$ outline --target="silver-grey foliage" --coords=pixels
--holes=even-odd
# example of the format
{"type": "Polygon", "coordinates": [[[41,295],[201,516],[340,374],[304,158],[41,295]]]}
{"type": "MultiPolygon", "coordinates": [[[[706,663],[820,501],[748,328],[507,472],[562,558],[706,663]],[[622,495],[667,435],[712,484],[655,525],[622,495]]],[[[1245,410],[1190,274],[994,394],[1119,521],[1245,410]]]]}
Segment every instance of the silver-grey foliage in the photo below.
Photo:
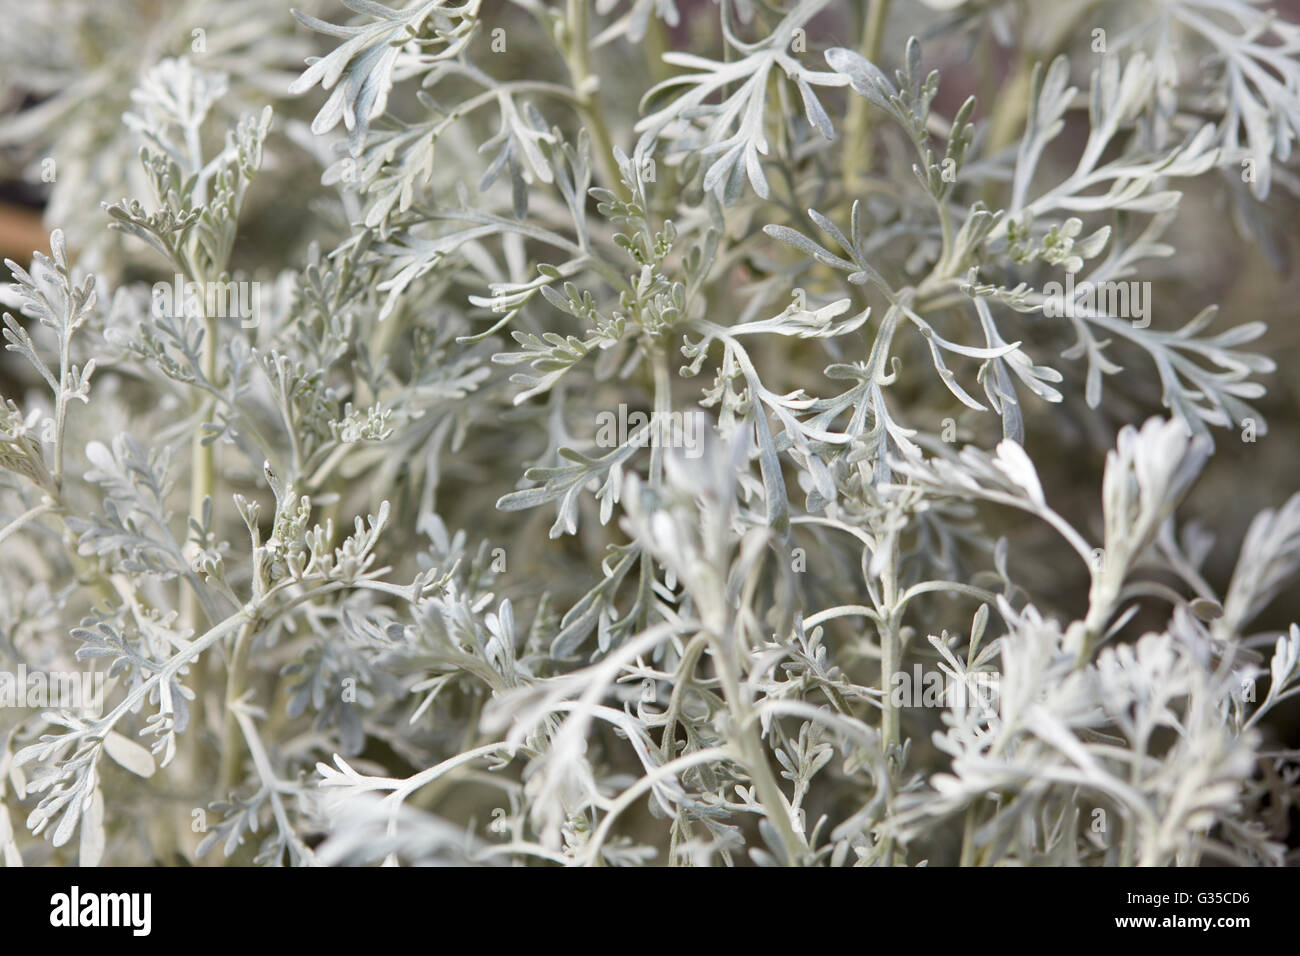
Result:
{"type": "Polygon", "coordinates": [[[1270,717],[1300,689],[1300,629],[1253,629],[1300,568],[1300,496],[1257,515],[1225,589],[1210,586],[1206,531],[1176,515],[1219,444],[1267,433],[1257,403],[1274,362],[1251,348],[1265,325],[1149,292],[1180,272],[1178,218],[1189,189],[1226,199],[1269,249],[1269,197],[1299,190],[1290,148],[1300,129],[1300,29],[1247,0],[1026,4],[858,3],[659,0],[420,0],[400,8],[365,0],[292,11],[256,1],[1,3],[5,162],[49,185],[50,252],[8,267],[5,382],[21,383],[0,409],[0,672],[103,673],[103,709],[0,708],[0,856],[5,863],[152,862],[792,865],[1283,863],[1300,769],[1270,717]],[[957,45],[987,34],[1035,49],[992,105],[948,96],[913,32],[957,45]],[[1050,480],[1044,462],[1066,421],[1115,438],[1079,470],[1086,493],[1050,480]],[[995,699],[899,701],[899,678],[925,671],[952,688],[997,685],[995,699]],[[252,286],[256,313],[236,316],[204,294],[252,286]],[[697,442],[664,423],[687,413],[708,416],[697,442]],[[601,413],[623,415],[609,440],[601,413]]]}

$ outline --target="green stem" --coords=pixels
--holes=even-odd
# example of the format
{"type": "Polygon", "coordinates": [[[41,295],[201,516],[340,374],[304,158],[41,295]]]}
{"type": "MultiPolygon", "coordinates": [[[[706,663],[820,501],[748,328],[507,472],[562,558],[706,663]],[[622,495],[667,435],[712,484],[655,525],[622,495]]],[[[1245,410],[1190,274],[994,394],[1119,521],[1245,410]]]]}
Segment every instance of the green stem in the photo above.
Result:
{"type": "Polygon", "coordinates": [[[620,179],[613,157],[613,144],[599,99],[597,77],[591,72],[588,22],[589,0],[568,0],[567,10],[568,40],[567,56],[572,83],[582,112],[586,120],[599,173],[606,186],[616,189],[620,179]]]}
{"type": "MultiPolygon", "coordinates": [[[[851,196],[861,191],[873,164],[873,153],[871,139],[872,114],[870,105],[865,98],[857,95],[849,95],[844,147],[841,159],[845,192],[851,196]]],[[[870,0],[863,26],[861,53],[875,65],[879,59],[885,26],[889,16],[890,0],[870,0]]]]}
{"type": "MultiPolygon", "coordinates": [[[[190,518],[201,523],[204,501],[213,494],[215,483],[214,444],[203,444],[202,439],[202,426],[195,430],[191,446],[190,518]]],[[[217,356],[217,324],[214,318],[204,315],[205,335],[203,344],[202,367],[203,374],[209,383],[215,384],[217,356]]],[[[201,607],[196,590],[182,579],[181,604],[182,618],[195,633],[200,632],[201,607]]],[[[193,669],[194,691],[198,702],[203,702],[206,685],[205,660],[198,660],[193,669]]],[[[194,733],[190,736],[197,743],[203,739],[204,708],[200,706],[194,709],[194,733]]],[[[206,422],[212,418],[215,402],[210,396],[200,398],[201,418],[206,422]]]]}
{"type": "MultiPolygon", "coordinates": [[[[1032,50],[1026,43],[1021,43],[1013,72],[997,94],[997,101],[989,125],[989,132],[984,149],[985,155],[995,155],[1015,141],[1029,110],[1036,108],[1029,95],[1034,67],[1037,62],[1049,62],[1056,54],[1077,32],[1077,26],[1089,14],[1096,3],[1088,2],[1069,9],[1053,19],[1055,28],[1041,46],[1032,50]]],[[[993,209],[998,206],[996,189],[992,183],[985,191],[984,199],[993,209]]],[[[1022,11],[1022,16],[1027,15],[1029,11],[1022,11]]]]}
{"type": "Polygon", "coordinates": [[[670,49],[668,32],[662,21],[657,17],[651,17],[647,26],[644,46],[646,51],[652,86],[668,78],[670,72],[663,60],[663,55],[670,49]]]}

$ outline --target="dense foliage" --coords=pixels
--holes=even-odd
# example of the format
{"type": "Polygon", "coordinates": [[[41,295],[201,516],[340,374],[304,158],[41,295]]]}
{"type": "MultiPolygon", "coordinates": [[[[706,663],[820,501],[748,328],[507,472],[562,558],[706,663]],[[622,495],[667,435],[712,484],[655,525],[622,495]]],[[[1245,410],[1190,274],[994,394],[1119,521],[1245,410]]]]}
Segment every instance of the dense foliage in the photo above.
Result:
{"type": "Polygon", "coordinates": [[[1300,628],[1256,623],[1300,568],[1300,500],[1261,501],[1227,580],[1206,571],[1224,545],[1175,513],[1212,456],[1237,454],[1235,487],[1251,498],[1252,460],[1231,450],[1266,441],[1264,323],[1205,302],[1184,241],[1278,262],[1283,197],[1300,192],[1290,148],[1300,129],[1300,29],[1248,0],[1022,3],[789,0],[419,0],[399,9],[368,0],[293,12],[259,0],[3,2],[0,144],[11,171],[46,185],[50,250],[10,266],[0,450],[0,669],[12,675],[104,675],[99,711],[19,699],[0,711],[0,853],[6,863],[332,863],[1260,865],[1284,863],[1299,766],[1279,704],[1300,690],[1300,628]],[[1232,212],[1185,208],[1192,194],[1232,212]]]}

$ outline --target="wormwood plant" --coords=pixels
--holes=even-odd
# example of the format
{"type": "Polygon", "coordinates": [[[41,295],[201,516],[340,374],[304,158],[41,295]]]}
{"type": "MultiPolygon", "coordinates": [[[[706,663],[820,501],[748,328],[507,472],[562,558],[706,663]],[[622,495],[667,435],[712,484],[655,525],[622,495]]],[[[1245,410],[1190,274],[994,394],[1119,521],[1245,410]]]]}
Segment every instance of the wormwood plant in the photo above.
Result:
{"type": "Polygon", "coordinates": [[[1251,348],[1264,324],[1211,306],[1178,247],[1189,238],[1276,258],[1300,117],[1300,28],[1248,0],[1077,0],[1048,4],[794,0],[348,1],[293,11],[255,2],[5,2],[2,144],[11,168],[48,185],[49,252],[7,264],[5,400],[0,413],[0,657],[11,695],[0,715],[0,854],[6,863],[336,863],[906,865],[1284,863],[1300,768],[1280,705],[1300,691],[1300,631],[1256,622],[1300,568],[1300,496],[1263,508],[1248,528],[1231,576],[1216,580],[1212,534],[1175,513],[1216,450],[1248,496],[1270,359],[1251,348]],[[102,707],[72,706],[52,693],[61,676],[101,675],[102,707]],[[19,669],[48,681],[49,703],[14,685],[19,669]],[[1210,225],[1183,197],[1232,209],[1210,225]]]}

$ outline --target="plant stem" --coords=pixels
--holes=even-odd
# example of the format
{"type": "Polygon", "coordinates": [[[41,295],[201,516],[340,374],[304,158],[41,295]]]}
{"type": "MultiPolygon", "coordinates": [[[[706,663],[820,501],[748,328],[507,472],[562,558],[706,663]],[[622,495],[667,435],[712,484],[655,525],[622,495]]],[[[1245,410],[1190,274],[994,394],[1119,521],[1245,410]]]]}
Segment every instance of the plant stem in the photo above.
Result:
{"type": "Polygon", "coordinates": [[[960,867],[970,867],[975,865],[975,854],[974,837],[975,823],[977,819],[977,804],[973,801],[967,808],[964,819],[963,836],[959,863],[960,867]]]}
{"type": "MultiPolygon", "coordinates": [[[[871,139],[872,114],[870,104],[863,96],[849,94],[845,139],[842,157],[842,177],[846,194],[852,196],[861,191],[873,164],[873,153],[871,139]]],[[[889,16],[890,0],[869,0],[860,46],[862,54],[874,64],[879,60],[885,26],[889,16]]]]}
{"type": "Polygon", "coordinates": [[[892,620],[887,620],[881,630],[881,682],[882,698],[881,739],[882,749],[887,757],[900,742],[900,725],[898,712],[892,701],[891,689],[892,675],[898,671],[900,654],[898,645],[897,630],[892,620]]]}
{"type": "Polygon", "coordinates": [[[670,48],[670,38],[663,22],[657,17],[651,17],[648,22],[644,44],[647,55],[648,66],[651,76],[651,85],[656,84],[669,77],[669,71],[663,61],[662,57],[670,48]]]}
{"type": "MultiPolygon", "coordinates": [[[[892,699],[891,687],[893,675],[897,672],[901,663],[902,649],[898,623],[902,610],[899,599],[897,581],[899,550],[897,532],[891,529],[882,545],[888,548],[889,558],[881,572],[882,596],[878,623],[881,651],[881,749],[887,771],[892,775],[895,769],[894,760],[901,743],[901,728],[900,715],[892,699]]],[[[892,865],[894,860],[893,835],[886,835],[882,855],[886,865],[892,865]]],[[[887,810],[892,816],[893,804],[893,786],[887,799],[887,810]]]]}
{"type": "MultiPolygon", "coordinates": [[[[191,443],[190,518],[201,523],[204,501],[213,494],[215,482],[214,445],[202,443],[202,425],[196,430],[191,443]]],[[[209,382],[215,384],[217,353],[217,324],[214,318],[204,315],[205,333],[202,358],[202,372],[209,382]]],[[[197,634],[200,630],[201,607],[196,591],[182,580],[181,606],[182,618],[197,634]]],[[[206,661],[199,659],[193,669],[193,688],[197,701],[203,701],[206,688],[206,661]]],[[[205,714],[203,706],[194,708],[194,732],[191,737],[197,743],[202,740],[205,714]]],[[[204,395],[200,399],[201,418],[205,422],[211,419],[215,405],[212,397],[204,395]]]]}
{"type": "Polygon", "coordinates": [[[63,332],[60,348],[60,379],[58,393],[56,397],[55,427],[54,472],[52,477],[57,490],[61,491],[63,486],[64,458],[64,436],[67,412],[67,393],[71,368],[70,344],[71,330],[63,332]]]}
{"type": "Polygon", "coordinates": [[[652,432],[650,474],[651,488],[658,488],[663,482],[663,449],[666,443],[672,439],[665,424],[672,409],[671,379],[667,342],[659,342],[653,348],[651,359],[654,379],[654,416],[656,420],[653,424],[658,433],[652,432]]]}
{"type": "Polygon", "coordinates": [[[252,640],[252,627],[254,622],[250,618],[238,632],[228,666],[225,702],[225,719],[221,744],[219,780],[222,796],[236,785],[239,766],[239,759],[242,755],[241,738],[236,705],[244,693],[246,665],[252,640]]]}
{"type": "Polygon", "coordinates": [[[805,840],[794,828],[787,802],[771,770],[752,712],[751,703],[742,689],[730,651],[720,640],[715,640],[715,664],[728,706],[737,738],[736,743],[741,759],[749,773],[765,815],[780,837],[790,865],[797,865],[806,853],[807,847],[805,840]]]}
{"type": "MultiPolygon", "coordinates": [[[[1094,4],[1090,1],[1069,9],[1055,23],[1055,29],[1043,44],[1034,50],[1023,43],[1020,47],[1013,73],[998,92],[997,101],[989,125],[989,132],[984,151],[987,156],[995,155],[1013,143],[1029,110],[1036,108],[1037,104],[1030,102],[1030,90],[1033,71],[1036,62],[1049,62],[1075,33],[1077,25],[1091,10],[1094,4]]],[[[985,199],[992,208],[997,206],[995,188],[986,189],[985,199]]]]}
{"type": "Polygon", "coordinates": [[[0,533],[0,543],[4,542],[7,538],[33,520],[48,512],[53,511],[56,507],[54,502],[47,500],[25,512],[6,526],[0,533]]]}
{"type": "Polygon", "coordinates": [[[568,0],[567,10],[568,40],[567,58],[574,90],[588,126],[599,172],[607,187],[616,188],[620,179],[613,157],[613,144],[598,96],[598,79],[591,73],[588,24],[589,0],[568,0]]]}

